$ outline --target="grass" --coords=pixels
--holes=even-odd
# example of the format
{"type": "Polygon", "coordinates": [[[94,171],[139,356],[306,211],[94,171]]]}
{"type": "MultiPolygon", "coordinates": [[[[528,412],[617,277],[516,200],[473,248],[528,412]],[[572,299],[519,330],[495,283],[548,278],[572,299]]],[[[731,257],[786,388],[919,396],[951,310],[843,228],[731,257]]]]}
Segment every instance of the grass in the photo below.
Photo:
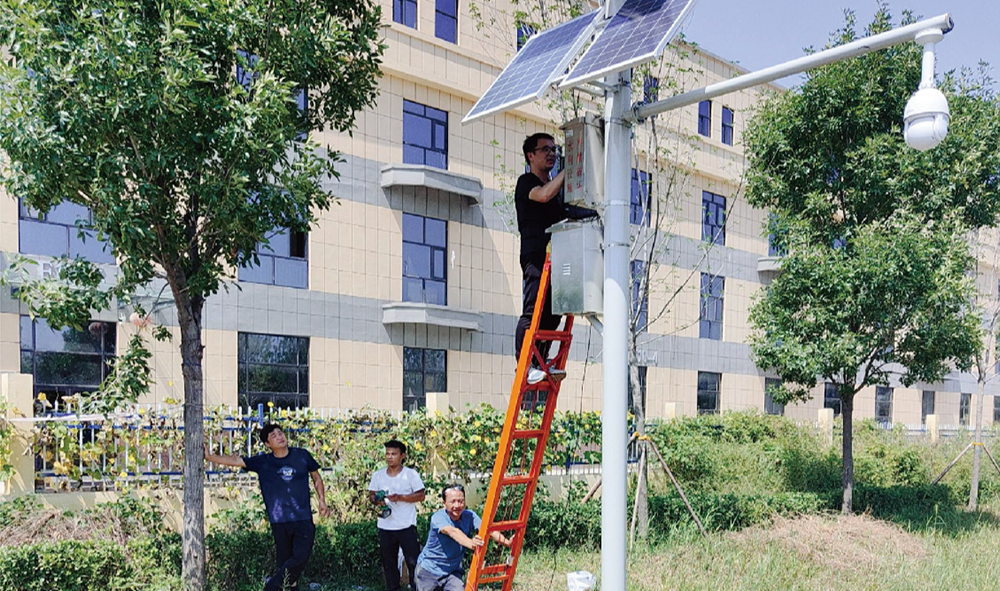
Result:
{"type": "MultiPolygon", "coordinates": [[[[935,518],[915,528],[865,516],[810,515],[790,519],[778,518],[769,524],[737,532],[712,533],[705,539],[690,531],[680,532],[669,541],[652,547],[639,547],[629,555],[628,588],[635,591],[672,590],[744,590],[748,591],[793,590],[880,590],[892,591],[936,589],[975,590],[995,588],[1000,580],[1000,523],[995,512],[985,511],[971,514],[961,513],[935,518]]],[[[565,572],[587,569],[600,576],[600,553],[564,549],[523,555],[514,589],[537,591],[566,588],[565,572]]]]}

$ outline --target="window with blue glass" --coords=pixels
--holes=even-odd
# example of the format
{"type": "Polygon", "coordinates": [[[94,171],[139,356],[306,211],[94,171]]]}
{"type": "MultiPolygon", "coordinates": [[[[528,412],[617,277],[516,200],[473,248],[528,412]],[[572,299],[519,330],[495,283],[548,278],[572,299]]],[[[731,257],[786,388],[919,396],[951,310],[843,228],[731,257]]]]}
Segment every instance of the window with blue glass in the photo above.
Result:
{"type": "Polygon", "coordinates": [[[43,214],[26,206],[23,201],[19,200],[19,253],[58,257],[82,258],[94,263],[114,264],[115,260],[110,247],[106,242],[98,240],[96,232],[90,229],[92,222],[92,213],[87,207],[65,201],[51,208],[47,213],[43,214]]]}
{"type": "Polygon", "coordinates": [[[726,205],[726,197],[712,193],[707,191],[703,191],[702,207],[703,211],[702,236],[703,241],[710,242],[719,245],[725,245],[725,227],[726,205]]]}
{"type": "Polygon", "coordinates": [[[447,305],[447,278],[446,273],[447,225],[445,221],[418,215],[403,213],[403,240],[402,250],[403,262],[403,285],[402,289],[403,301],[443,305],[447,305]]]}
{"type": "Polygon", "coordinates": [[[412,28],[417,28],[417,0],[393,0],[393,21],[412,28]]]}
{"type": "Polygon", "coordinates": [[[422,164],[447,169],[448,143],[448,116],[446,112],[432,107],[428,107],[412,101],[403,100],[403,164],[422,164]]]}
{"type": "Polygon", "coordinates": [[[712,105],[710,100],[700,101],[698,108],[698,133],[706,137],[711,137],[711,111],[712,105]]]}
{"type": "Polygon", "coordinates": [[[309,402],[309,338],[305,337],[247,333],[240,332],[238,336],[238,392],[240,405],[254,407],[271,402],[278,408],[294,408],[307,407],[309,402]]]}
{"type": "Polygon", "coordinates": [[[66,327],[58,329],[51,328],[45,320],[40,318],[32,320],[28,315],[20,316],[20,372],[33,376],[35,396],[44,392],[46,401],[53,406],[42,408],[42,412],[60,412],[68,410],[62,402],[64,397],[97,390],[108,375],[116,352],[116,326],[114,322],[89,321],[82,330],[66,327]]]}
{"type": "Polygon", "coordinates": [[[722,107],[721,134],[721,142],[728,145],[733,145],[733,137],[734,133],[733,120],[733,111],[727,107],[722,107]]]}
{"type": "Polygon", "coordinates": [[[535,28],[532,25],[524,23],[518,23],[516,26],[516,50],[519,51],[536,32],[535,28]]]}
{"type": "Polygon", "coordinates": [[[778,222],[777,215],[771,211],[768,215],[768,225],[769,229],[768,240],[768,256],[775,257],[785,256],[786,253],[784,248],[778,239],[778,222]]]}
{"type": "Polygon", "coordinates": [[[447,392],[446,350],[428,349],[404,347],[403,352],[404,385],[403,390],[403,409],[409,413],[426,407],[426,396],[428,392],[447,392]]]}
{"type": "Polygon", "coordinates": [[[643,101],[647,103],[651,103],[658,100],[659,82],[660,82],[658,78],[647,74],[644,78],[643,83],[643,101]]]}
{"type": "Polygon", "coordinates": [[[237,54],[241,57],[245,64],[238,62],[236,66],[236,77],[237,83],[241,85],[247,93],[250,93],[253,83],[259,75],[255,68],[259,60],[258,55],[250,53],[244,50],[237,50],[237,54]]]}
{"type": "Polygon", "coordinates": [[[714,340],[722,340],[723,326],[724,286],[724,277],[703,273],[701,275],[699,329],[699,337],[714,340]]]}
{"type": "Polygon", "coordinates": [[[650,206],[651,180],[650,176],[647,172],[638,170],[633,168],[631,172],[630,206],[629,211],[629,219],[631,224],[650,226],[650,206]]]}
{"type": "Polygon", "coordinates": [[[457,43],[458,0],[435,0],[435,34],[437,38],[453,43],[457,43]]]}
{"type": "Polygon", "coordinates": [[[637,259],[630,262],[630,269],[632,285],[632,317],[636,332],[645,332],[648,327],[648,279],[645,272],[645,261],[637,259]]]}
{"type": "Polygon", "coordinates": [[[238,277],[239,281],[305,289],[308,288],[308,255],[307,251],[308,233],[285,229],[277,229],[267,236],[267,242],[259,242],[255,250],[259,264],[251,262],[246,266],[238,268],[238,277]]]}

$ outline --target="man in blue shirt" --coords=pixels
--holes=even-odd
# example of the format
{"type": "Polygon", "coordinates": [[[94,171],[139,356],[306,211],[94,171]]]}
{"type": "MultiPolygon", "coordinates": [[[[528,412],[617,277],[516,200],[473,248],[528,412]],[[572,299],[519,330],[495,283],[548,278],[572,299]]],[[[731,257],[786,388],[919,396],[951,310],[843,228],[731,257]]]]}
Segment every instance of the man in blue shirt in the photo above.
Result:
{"type": "Polygon", "coordinates": [[[288,446],[283,431],[276,424],[265,424],[260,433],[260,439],[273,453],[245,457],[210,454],[206,445],[203,455],[207,461],[223,465],[238,467],[257,473],[261,490],[275,543],[277,571],[266,581],[264,590],[297,589],[297,581],[305,567],[312,550],[315,532],[310,505],[309,478],[317,491],[319,514],[329,518],[330,512],[325,502],[325,489],[319,472],[320,466],[307,450],[288,446]]]}
{"type": "MultiPolygon", "coordinates": [[[[464,488],[459,484],[449,484],[442,492],[444,507],[432,515],[426,544],[418,558],[415,579],[417,591],[464,591],[462,561],[465,549],[473,550],[484,545],[484,540],[476,533],[481,525],[481,519],[476,513],[466,508],[464,488]]],[[[499,532],[494,532],[489,535],[493,540],[507,547],[511,546],[511,541],[499,532]]]]}

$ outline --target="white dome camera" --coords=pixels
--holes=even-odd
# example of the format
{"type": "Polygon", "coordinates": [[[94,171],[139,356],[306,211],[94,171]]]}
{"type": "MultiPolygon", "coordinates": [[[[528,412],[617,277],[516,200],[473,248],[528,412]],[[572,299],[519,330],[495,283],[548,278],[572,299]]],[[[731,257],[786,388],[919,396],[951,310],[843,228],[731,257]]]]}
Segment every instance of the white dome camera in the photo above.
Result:
{"type": "Polygon", "coordinates": [[[909,98],[904,111],[904,139],[909,146],[920,151],[924,151],[934,148],[947,136],[950,114],[947,100],[943,93],[935,87],[934,77],[935,57],[935,44],[943,39],[944,31],[936,28],[919,32],[915,37],[915,42],[923,46],[922,73],[919,89],[909,98]]]}
{"type": "Polygon", "coordinates": [[[947,100],[943,93],[936,88],[922,88],[912,95],[906,105],[904,112],[904,137],[907,144],[911,147],[920,151],[924,151],[934,148],[947,136],[950,114],[947,100]]]}

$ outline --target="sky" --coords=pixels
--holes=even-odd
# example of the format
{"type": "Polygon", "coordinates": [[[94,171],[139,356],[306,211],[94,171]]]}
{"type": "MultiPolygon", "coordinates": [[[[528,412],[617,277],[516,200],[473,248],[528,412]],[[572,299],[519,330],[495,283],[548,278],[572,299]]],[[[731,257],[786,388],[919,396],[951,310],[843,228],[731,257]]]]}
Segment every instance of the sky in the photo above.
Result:
{"type": "MultiPolygon", "coordinates": [[[[697,43],[704,49],[753,71],[802,56],[804,47],[822,48],[829,39],[829,34],[844,25],[843,9],[853,9],[857,16],[857,29],[860,34],[878,9],[876,0],[698,0],[684,32],[687,39],[697,43]]],[[[1000,80],[1000,0],[907,0],[890,2],[889,7],[895,21],[904,9],[912,10],[918,17],[931,17],[946,13],[951,14],[955,27],[937,47],[937,74],[964,66],[975,67],[981,59],[990,63],[992,77],[1000,80]]],[[[787,88],[801,82],[799,77],[790,77],[777,82],[787,88]]],[[[992,88],[1000,90],[1000,83],[995,82],[992,88]]]]}

